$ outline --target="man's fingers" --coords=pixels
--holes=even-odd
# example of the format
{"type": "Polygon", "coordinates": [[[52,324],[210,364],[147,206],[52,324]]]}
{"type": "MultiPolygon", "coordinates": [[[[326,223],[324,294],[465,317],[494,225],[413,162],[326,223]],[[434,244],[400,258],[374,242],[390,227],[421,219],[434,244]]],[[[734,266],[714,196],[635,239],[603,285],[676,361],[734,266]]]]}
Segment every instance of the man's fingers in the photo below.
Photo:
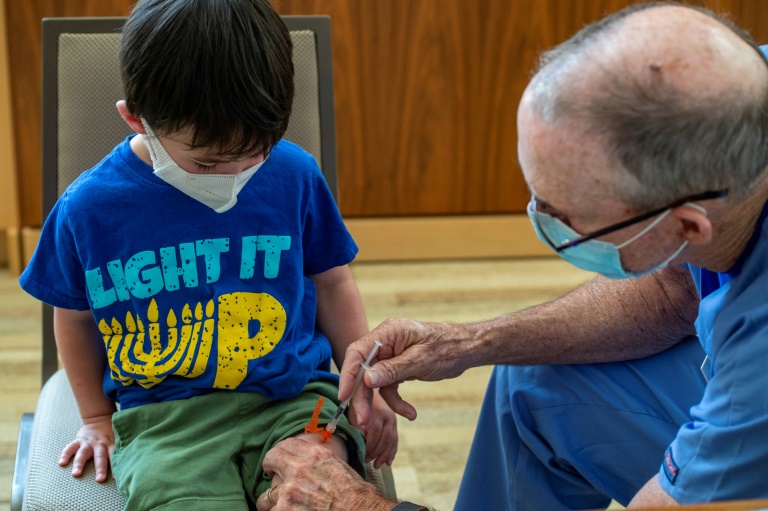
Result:
{"type": "Polygon", "coordinates": [[[297,437],[290,437],[286,439],[281,441],[275,445],[275,448],[279,446],[281,450],[288,454],[296,456],[304,454],[305,456],[308,446],[315,445],[308,442],[297,437]]]}
{"type": "Polygon", "coordinates": [[[351,401],[351,410],[354,415],[354,426],[359,428],[359,429],[371,423],[373,416],[373,390],[363,385],[362,384],[351,401]]]}
{"type": "Polygon", "coordinates": [[[404,400],[403,400],[398,391],[399,382],[386,387],[380,388],[379,392],[381,396],[387,403],[390,408],[396,413],[411,421],[416,420],[417,414],[416,409],[410,404],[404,400]]]}
{"type": "Polygon", "coordinates": [[[282,473],[278,472],[278,467],[282,467],[286,465],[286,461],[285,460],[291,456],[282,449],[280,443],[278,443],[267,452],[262,463],[262,468],[265,474],[269,477],[273,477],[277,474],[283,477],[282,473]]]}
{"type": "Polygon", "coordinates": [[[378,444],[378,453],[377,451],[374,467],[378,469],[385,464],[391,464],[398,447],[397,422],[394,416],[392,421],[388,420],[384,422],[381,435],[378,444]]]}
{"type": "MultiPolygon", "coordinates": [[[[290,437],[276,444],[267,452],[262,463],[262,467],[265,473],[270,477],[279,476],[282,480],[286,480],[289,475],[291,476],[300,459],[307,456],[308,448],[311,449],[312,444],[298,438],[290,437]]],[[[321,448],[325,451],[328,449],[321,448]]]]}
{"type": "MultiPolygon", "coordinates": [[[[257,511],[268,511],[273,508],[273,504],[267,499],[267,491],[261,494],[258,498],[256,503],[257,511]]],[[[272,490],[272,500],[276,501],[276,495],[275,490],[272,490]]]]}
{"type": "Polygon", "coordinates": [[[348,398],[351,392],[360,364],[364,362],[378,341],[380,346],[375,359],[382,360],[391,358],[401,351],[403,337],[410,329],[410,322],[399,318],[388,318],[369,333],[350,345],[347,349],[344,362],[340,372],[339,399],[344,400],[348,398]]]}
{"type": "Polygon", "coordinates": [[[385,464],[391,465],[397,452],[398,446],[397,426],[396,421],[392,424],[387,424],[384,429],[383,441],[385,449],[377,459],[375,466],[378,468],[382,465],[385,464]]]}
{"type": "Polygon", "coordinates": [[[381,360],[372,366],[366,373],[364,378],[367,385],[373,388],[381,388],[392,384],[410,379],[418,379],[422,374],[421,364],[415,358],[412,351],[407,351],[396,357],[391,359],[381,360]]]}
{"type": "Polygon", "coordinates": [[[384,448],[383,441],[384,439],[382,433],[382,425],[378,421],[374,420],[370,427],[366,431],[366,461],[371,461],[376,459],[380,455],[384,448]]]}
{"type": "Polygon", "coordinates": [[[376,336],[369,334],[350,345],[347,349],[344,361],[340,370],[339,381],[339,400],[346,400],[352,392],[357,373],[361,365],[366,359],[367,355],[375,344],[376,336]]]}

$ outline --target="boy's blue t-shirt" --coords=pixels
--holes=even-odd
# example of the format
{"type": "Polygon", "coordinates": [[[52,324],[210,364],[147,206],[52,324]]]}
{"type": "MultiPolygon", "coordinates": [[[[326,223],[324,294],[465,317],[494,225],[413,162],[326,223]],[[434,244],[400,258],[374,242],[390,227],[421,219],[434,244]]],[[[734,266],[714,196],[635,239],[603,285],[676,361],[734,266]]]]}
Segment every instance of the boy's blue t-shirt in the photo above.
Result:
{"type": "Polygon", "coordinates": [[[695,327],[709,362],[703,366],[708,382],[702,401],[691,409],[691,421],[683,426],[667,451],[659,475],[660,484],[672,497],[682,503],[702,502],[739,499],[749,495],[756,496],[765,495],[768,452],[768,219],[768,206],[766,204],[750,240],[738,261],[728,272],[718,273],[688,265],[701,299],[695,327]]]}
{"type": "Polygon", "coordinates": [[[308,277],[351,262],[358,249],[344,225],[333,198],[313,157],[292,143],[281,140],[239,194],[236,206],[220,214],[165,183],[130,149],[130,136],[94,168],[84,173],[63,193],[45,222],[37,250],[19,282],[23,288],[38,299],[62,309],[91,310],[102,337],[108,364],[104,380],[104,393],[125,408],[151,403],[186,398],[220,389],[257,392],[273,400],[295,397],[310,380],[338,381],[330,371],[331,348],[327,339],[316,328],[316,293],[313,281],[308,277]]]}

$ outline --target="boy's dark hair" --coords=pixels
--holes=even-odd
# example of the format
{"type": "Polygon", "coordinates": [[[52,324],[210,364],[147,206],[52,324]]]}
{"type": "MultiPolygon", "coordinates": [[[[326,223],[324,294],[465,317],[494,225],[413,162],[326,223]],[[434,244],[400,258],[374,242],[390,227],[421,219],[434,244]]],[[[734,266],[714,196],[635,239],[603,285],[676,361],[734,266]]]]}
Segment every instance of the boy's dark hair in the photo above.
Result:
{"type": "Polygon", "coordinates": [[[190,132],[192,148],[209,147],[224,155],[244,157],[268,152],[284,134],[288,124],[294,94],[292,44],[288,28],[266,0],[140,0],[134,8],[124,27],[120,51],[121,70],[127,108],[132,115],[143,117],[158,135],[165,135],[181,131],[190,132]]]}

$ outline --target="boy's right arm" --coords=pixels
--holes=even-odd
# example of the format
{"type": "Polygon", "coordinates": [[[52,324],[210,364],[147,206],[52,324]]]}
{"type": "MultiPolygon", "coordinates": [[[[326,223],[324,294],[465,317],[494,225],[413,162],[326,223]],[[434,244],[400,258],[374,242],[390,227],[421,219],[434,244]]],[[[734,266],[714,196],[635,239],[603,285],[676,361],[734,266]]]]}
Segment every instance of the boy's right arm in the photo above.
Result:
{"type": "Polygon", "coordinates": [[[83,426],[78,433],[75,440],[63,449],[59,462],[63,467],[74,457],[72,475],[76,477],[82,475],[85,464],[93,457],[96,469],[96,481],[102,482],[106,481],[109,463],[114,445],[114,436],[112,428],[112,415],[116,409],[115,404],[103,394],[102,385],[106,362],[101,334],[98,330],[91,312],[54,308],[54,331],[59,354],[62,360],[83,421],[83,426]]]}

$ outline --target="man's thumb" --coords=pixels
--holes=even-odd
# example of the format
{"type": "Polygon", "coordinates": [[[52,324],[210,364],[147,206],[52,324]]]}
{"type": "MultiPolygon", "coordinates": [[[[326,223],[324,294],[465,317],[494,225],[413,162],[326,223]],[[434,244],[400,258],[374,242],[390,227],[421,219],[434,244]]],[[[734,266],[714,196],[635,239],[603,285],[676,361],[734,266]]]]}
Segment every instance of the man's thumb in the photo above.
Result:
{"type": "Polygon", "coordinates": [[[407,374],[407,367],[401,358],[395,359],[383,360],[378,362],[366,371],[366,377],[371,388],[378,388],[390,385],[405,380],[411,376],[407,374]]]}

